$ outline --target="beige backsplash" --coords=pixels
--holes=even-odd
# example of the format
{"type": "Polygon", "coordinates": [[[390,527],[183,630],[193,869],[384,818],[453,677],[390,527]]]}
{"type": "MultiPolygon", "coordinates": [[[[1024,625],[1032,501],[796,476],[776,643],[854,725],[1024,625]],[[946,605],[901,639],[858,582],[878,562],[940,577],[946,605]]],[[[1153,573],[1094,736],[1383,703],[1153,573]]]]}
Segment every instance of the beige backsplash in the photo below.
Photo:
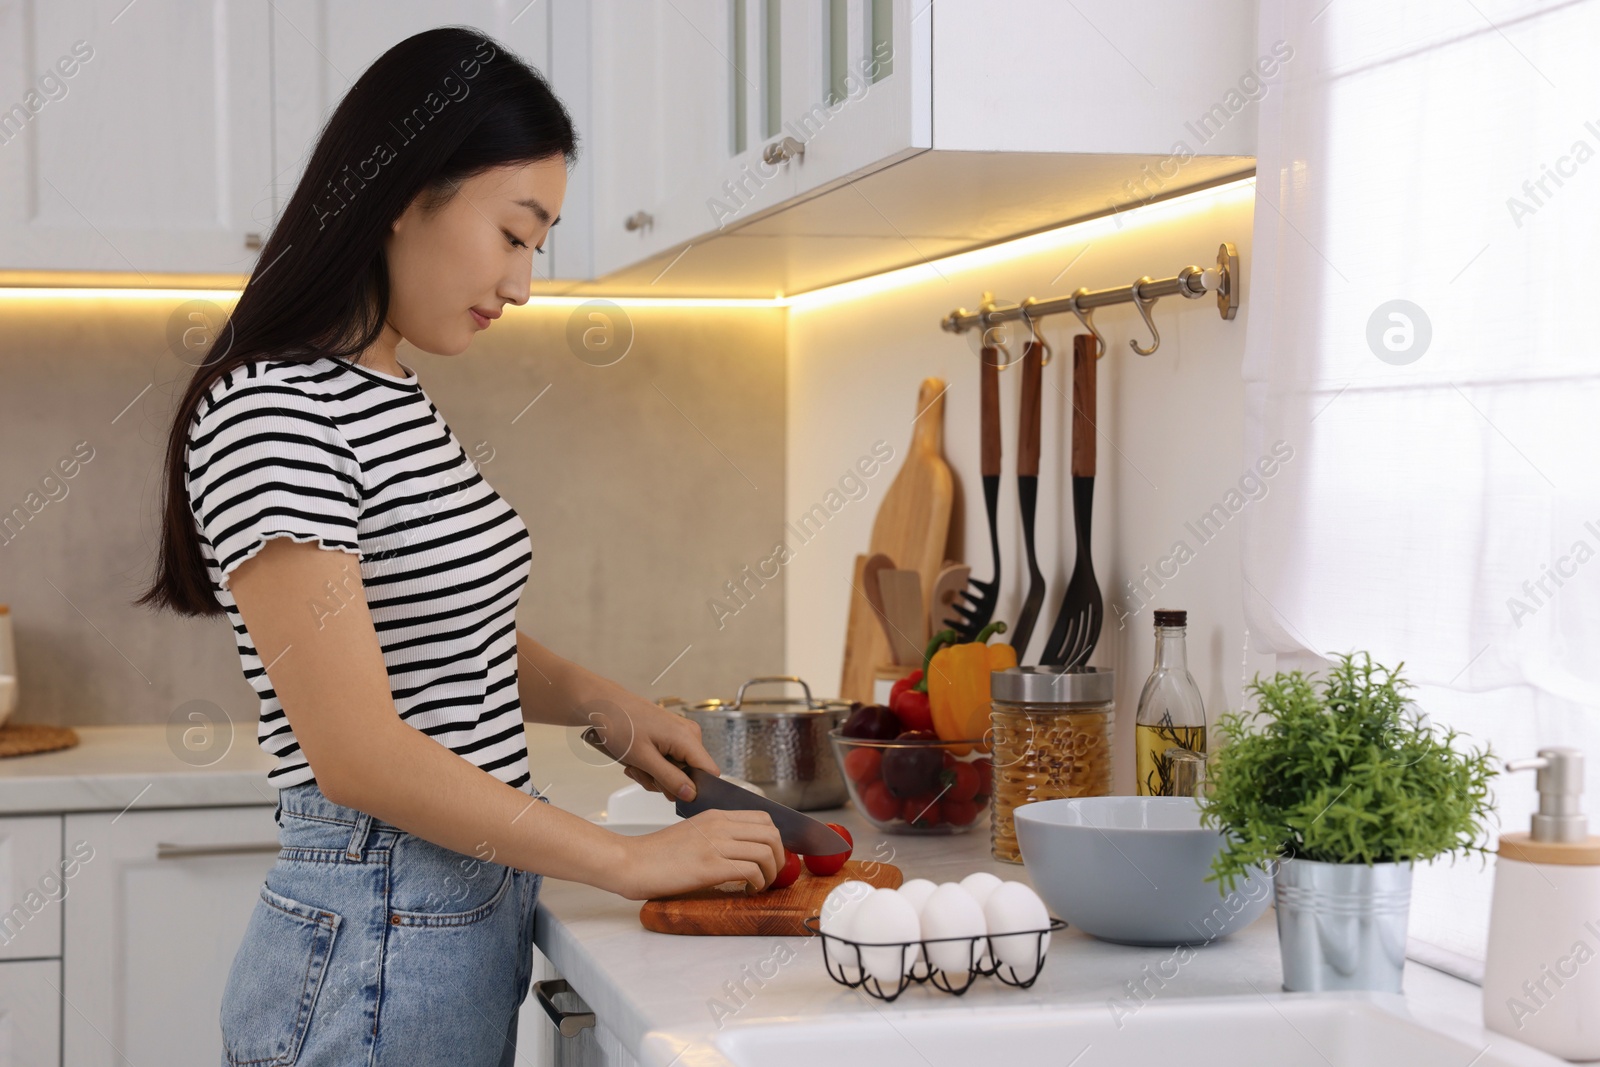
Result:
{"type": "MultiPolygon", "coordinates": [[[[513,308],[460,357],[436,357],[403,347],[401,355],[496,490],[516,507],[531,531],[535,559],[519,614],[520,628],[559,652],[653,697],[728,695],[747,675],[783,673],[784,590],[781,577],[757,591],[735,617],[718,619],[708,603],[782,536],[785,489],[785,372],[783,308],[629,308],[636,339],[620,363],[598,368],[577,358],[567,342],[572,307],[513,308]]],[[[168,348],[177,299],[6,300],[0,340],[0,514],[32,502],[38,513],[0,535],[0,599],[13,610],[22,690],[13,721],[84,724],[169,721],[189,700],[213,701],[253,740],[256,709],[223,618],[187,619],[131,606],[150,572],[157,525],[158,463],[174,399],[191,370],[168,348]]]]}

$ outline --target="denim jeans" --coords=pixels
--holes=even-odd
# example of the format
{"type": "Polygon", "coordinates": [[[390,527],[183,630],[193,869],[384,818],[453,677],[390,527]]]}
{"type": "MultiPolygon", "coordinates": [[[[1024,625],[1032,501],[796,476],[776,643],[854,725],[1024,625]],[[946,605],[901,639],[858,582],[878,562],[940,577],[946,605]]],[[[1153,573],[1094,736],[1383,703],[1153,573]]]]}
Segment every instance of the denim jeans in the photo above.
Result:
{"type": "Polygon", "coordinates": [[[535,907],[543,876],[443,848],[371,816],[328,800],[314,782],[280,789],[277,818],[281,850],[265,880],[223,990],[220,1014],[224,1067],[433,1067],[510,1067],[515,1055],[517,1013],[530,984],[535,907]]]}

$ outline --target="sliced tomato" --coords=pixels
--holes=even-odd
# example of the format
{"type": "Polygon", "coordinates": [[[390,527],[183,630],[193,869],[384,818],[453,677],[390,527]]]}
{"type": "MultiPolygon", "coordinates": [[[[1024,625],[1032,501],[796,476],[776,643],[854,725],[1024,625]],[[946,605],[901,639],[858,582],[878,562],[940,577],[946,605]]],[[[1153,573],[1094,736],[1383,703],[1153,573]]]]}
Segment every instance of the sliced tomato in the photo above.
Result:
{"type": "Polygon", "coordinates": [[[869,817],[877,823],[888,822],[899,817],[902,805],[901,800],[893,795],[886,783],[880,779],[870,782],[861,790],[860,797],[861,805],[869,817]]]}
{"type": "Polygon", "coordinates": [[[767,890],[776,890],[786,888],[795,883],[799,876],[802,864],[801,857],[791,850],[785,849],[785,861],[782,867],[771,883],[767,886],[767,890]]]}
{"type": "Polygon", "coordinates": [[[840,853],[823,856],[803,856],[805,867],[814,875],[827,876],[834,874],[841,870],[853,851],[853,839],[848,830],[839,824],[828,823],[829,828],[835,831],[849,843],[850,847],[840,853]]]}
{"type": "Polygon", "coordinates": [[[851,780],[861,785],[865,785],[880,777],[882,754],[880,750],[872,747],[863,746],[851,748],[843,762],[844,771],[851,780]]]}

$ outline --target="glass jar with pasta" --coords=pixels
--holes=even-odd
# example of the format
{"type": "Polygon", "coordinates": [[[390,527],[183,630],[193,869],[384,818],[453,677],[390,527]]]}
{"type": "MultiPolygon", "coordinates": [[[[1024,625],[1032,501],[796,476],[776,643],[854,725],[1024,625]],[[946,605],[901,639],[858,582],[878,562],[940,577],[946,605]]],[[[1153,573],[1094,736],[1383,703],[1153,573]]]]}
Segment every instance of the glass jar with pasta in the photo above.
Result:
{"type": "Polygon", "coordinates": [[[1111,795],[1114,716],[1114,672],[1101,669],[1021,666],[991,673],[991,719],[994,781],[991,820],[992,853],[997,860],[1021,863],[1013,813],[1022,804],[1054,799],[1111,795]]]}

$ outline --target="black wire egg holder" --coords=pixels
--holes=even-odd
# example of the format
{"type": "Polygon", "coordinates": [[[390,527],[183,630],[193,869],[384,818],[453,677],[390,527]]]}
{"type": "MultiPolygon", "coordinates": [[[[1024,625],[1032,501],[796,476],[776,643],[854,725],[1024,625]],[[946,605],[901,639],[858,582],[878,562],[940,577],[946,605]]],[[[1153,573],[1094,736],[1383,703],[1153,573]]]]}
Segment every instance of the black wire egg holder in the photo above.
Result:
{"type": "Polygon", "coordinates": [[[1014,966],[1001,963],[994,952],[991,938],[988,934],[917,940],[906,942],[860,942],[821,931],[820,916],[811,916],[801,921],[808,932],[821,938],[825,967],[836,982],[849,988],[858,988],[875,998],[891,1003],[913,984],[928,984],[939,990],[959,996],[965,993],[979,977],[994,977],[1015,988],[1030,988],[1042,972],[1046,949],[1045,936],[1068,927],[1064,920],[1052,917],[1048,928],[993,935],[997,937],[1019,937],[1031,934],[1035,937],[1036,951],[1033,969],[1028,977],[1022,978],[1014,966]],[[901,952],[900,980],[891,992],[864,967],[861,955],[862,948],[899,948],[901,952]],[[951,973],[933,966],[926,950],[926,945],[967,941],[969,966],[962,981],[951,973]],[[914,953],[922,949],[922,959],[906,967],[906,953],[914,953]],[[852,979],[846,969],[853,966],[859,976],[852,979]]]}

